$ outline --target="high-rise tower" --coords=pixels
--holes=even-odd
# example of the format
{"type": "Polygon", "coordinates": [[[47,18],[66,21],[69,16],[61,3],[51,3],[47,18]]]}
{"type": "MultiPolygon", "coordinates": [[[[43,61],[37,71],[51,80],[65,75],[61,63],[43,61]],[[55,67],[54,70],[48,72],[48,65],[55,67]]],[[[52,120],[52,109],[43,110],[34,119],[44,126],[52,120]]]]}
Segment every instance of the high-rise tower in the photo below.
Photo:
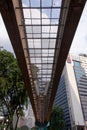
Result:
{"type": "Polygon", "coordinates": [[[71,129],[74,130],[86,130],[87,122],[87,55],[83,54],[78,55],[80,56],[71,56],[69,55],[65,64],[65,65],[60,81],[58,88],[58,90],[55,99],[54,104],[59,106],[63,109],[64,113],[64,116],[66,123],[67,130],[71,129]]]}

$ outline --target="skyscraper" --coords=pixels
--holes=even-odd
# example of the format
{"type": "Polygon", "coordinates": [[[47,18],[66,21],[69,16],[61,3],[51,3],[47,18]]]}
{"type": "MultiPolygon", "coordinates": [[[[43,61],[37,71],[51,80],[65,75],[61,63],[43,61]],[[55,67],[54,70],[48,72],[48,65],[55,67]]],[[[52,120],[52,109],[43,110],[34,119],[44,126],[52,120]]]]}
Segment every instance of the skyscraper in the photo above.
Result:
{"type": "Polygon", "coordinates": [[[76,130],[86,130],[87,124],[87,55],[83,54],[78,55],[80,56],[70,56],[70,54],[67,58],[67,60],[65,64],[65,65],[60,81],[57,92],[55,99],[54,104],[59,106],[63,109],[64,113],[65,123],[66,121],[66,126],[67,130],[71,130],[69,129],[76,130]]]}

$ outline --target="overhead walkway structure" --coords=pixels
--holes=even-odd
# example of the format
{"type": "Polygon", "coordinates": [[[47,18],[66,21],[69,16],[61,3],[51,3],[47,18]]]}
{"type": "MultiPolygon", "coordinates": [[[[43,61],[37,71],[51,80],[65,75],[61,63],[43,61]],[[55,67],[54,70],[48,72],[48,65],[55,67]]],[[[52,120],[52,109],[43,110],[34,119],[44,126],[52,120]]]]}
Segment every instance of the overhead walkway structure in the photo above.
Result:
{"type": "Polygon", "coordinates": [[[10,39],[21,70],[23,77],[29,96],[31,102],[35,117],[36,121],[36,124],[42,125],[46,124],[49,120],[52,107],[54,99],[56,93],[60,78],[69,50],[71,44],[82,13],[86,0],[62,0],[56,1],[60,3],[56,5],[55,0],[49,0],[49,2],[48,2],[44,0],[38,0],[40,4],[34,4],[34,0],[26,0],[26,4],[22,3],[25,1],[21,0],[0,0],[0,11],[7,30],[10,39]],[[33,67],[33,65],[38,69],[37,74],[33,75],[32,65],[33,67]]]}

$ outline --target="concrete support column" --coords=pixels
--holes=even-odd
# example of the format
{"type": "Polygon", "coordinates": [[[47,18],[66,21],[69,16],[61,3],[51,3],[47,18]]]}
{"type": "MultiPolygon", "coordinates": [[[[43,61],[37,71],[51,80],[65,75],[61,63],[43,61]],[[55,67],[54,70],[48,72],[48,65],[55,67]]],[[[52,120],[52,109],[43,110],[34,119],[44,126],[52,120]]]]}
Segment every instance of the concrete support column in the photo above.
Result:
{"type": "Polygon", "coordinates": [[[35,124],[38,128],[38,130],[47,130],[49,125],[51,124],[48,122],[41,123],[36,121],[35,124]]]}

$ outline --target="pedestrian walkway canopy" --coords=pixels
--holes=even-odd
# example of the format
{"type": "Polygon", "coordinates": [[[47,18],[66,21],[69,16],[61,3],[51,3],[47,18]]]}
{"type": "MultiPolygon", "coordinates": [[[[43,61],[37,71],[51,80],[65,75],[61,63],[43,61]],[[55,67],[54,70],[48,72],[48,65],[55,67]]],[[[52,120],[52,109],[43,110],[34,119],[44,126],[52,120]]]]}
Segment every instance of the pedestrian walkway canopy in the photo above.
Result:
{"type": "Polygon", "coordinates": [[[46,0],[25,0],[0,0],[0,10],[7,30],[14,50],[20,67],[22,72],[25,83],[30,99],[32,105],[36,120],[42,124],[43,124],[49,120],[50,115],[54,99],[58,85],[61,74],[65,63],[66,58],[75,33],[80,17],[85,4],[86,0],[46,0]]]}

